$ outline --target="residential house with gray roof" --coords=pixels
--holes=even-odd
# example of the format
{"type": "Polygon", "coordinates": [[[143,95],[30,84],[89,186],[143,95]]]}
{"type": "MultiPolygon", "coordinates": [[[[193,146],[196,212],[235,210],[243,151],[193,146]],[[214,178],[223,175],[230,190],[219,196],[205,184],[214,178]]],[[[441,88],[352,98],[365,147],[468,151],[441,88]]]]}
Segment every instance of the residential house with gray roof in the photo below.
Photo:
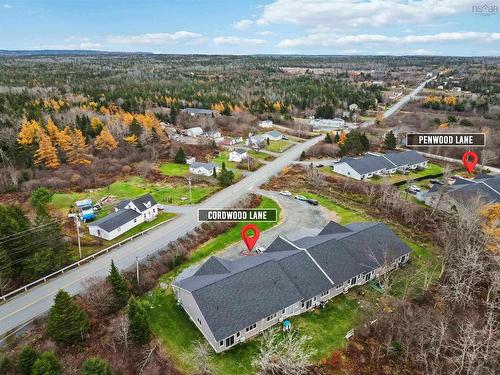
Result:
{"type": "Polygon", "coordinates": [[[355,223],[345,226],[331,222],[316,236],[290,241],[280,236],[273,241],[261,255],[242,257],[234,261],[211,256],[202,266],[190,268],[181,273],[172,285],[178,302],[183,308],[217,353],[224,351],[236,344],[244,341],[291,316],[300,314],[317,306],[357,285],[361,285],[408,261],[411,249],[383,223],[355,223]]]}
{"type": "Polygon", "coordinates": [[[332,165],[332,170],[337,173],[359,180],[363,180],[377,175],[379,176],[412,170],[426,168],[428,162],[422,155],[415,151],[391,152],[383,154],[368,153],[360,158],[344,157],[332,165]]]}
{"type": "Polygon", "coordinates": [[[118,203],[115,208],[114,212],[88,225],[90,234],[107,240],[111,240],[126,232],[141,223],[154,220],[158,214],[158,204],[150,194],[147,194],[132,200],[125,200],[118,203]]]}
{"type": "Polygon", "coordinates": [[[459,177],[455,177],[455,182],[451,185],[446,185],[434,184],[431,189],[423,193],[422,197],[426,204],[430,206],[438,206],[439,209],[448,210],[462,206],[467,206],[477,200],[483,204],[497,203],[500,202],[500,175],[489,175],[481,174],[472,179],[467,179],[459,177]]]}

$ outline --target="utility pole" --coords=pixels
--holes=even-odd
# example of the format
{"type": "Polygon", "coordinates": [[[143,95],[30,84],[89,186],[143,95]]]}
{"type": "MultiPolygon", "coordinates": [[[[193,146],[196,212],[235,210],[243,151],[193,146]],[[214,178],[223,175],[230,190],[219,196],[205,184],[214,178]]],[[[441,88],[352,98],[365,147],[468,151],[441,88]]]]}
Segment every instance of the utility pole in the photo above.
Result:
{"type": "Polygon", "coordinates": [[[248,154],[246,160],[247,158],[247,168],[249,172],[250,170],[250,157],[248,154]]]}
{"type": "Polygon", "coordinates": [[[69,214],[68,217],[72,217],[74,218],[77,232],[77,238],[79,254],[79,259],[83,258],[82,257],[81,245],[80,238],[80,230],[79,232],[80,223],[77,214],[71,213],[73,214],[69,214]]]}
{"type": "Polygon", "coordinates": [[[189,190],[190,204],[192,204],[192,191],[191,184],[192,178],[190,177],[187,178],[189,186],[189,190]]]}
{"type": "Polygon", "coordinates": [[[139,275],[139,261],[137,256],[136,258],[136,274],[137,284],[139,285],[140,280],[139,275]]]}

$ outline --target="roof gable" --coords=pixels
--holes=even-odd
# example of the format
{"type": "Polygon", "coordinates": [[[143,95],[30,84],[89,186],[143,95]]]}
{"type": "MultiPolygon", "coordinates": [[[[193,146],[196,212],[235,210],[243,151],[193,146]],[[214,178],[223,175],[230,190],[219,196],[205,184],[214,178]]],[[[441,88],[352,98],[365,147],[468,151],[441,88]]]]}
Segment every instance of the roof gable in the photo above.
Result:
{"type": "Polygon", "coordinates": [[[341,233],[351,232],[351,230],[333,221],[330,221],[322,230],[319,234],[320,235],[330,234],[341,233]]]}

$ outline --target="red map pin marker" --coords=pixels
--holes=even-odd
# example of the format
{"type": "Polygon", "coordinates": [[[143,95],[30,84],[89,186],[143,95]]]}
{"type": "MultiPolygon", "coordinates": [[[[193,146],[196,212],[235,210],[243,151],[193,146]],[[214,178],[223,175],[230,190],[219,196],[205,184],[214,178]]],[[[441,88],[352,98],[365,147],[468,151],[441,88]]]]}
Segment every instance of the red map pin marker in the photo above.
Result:
{"type": "Polygon", "coordinates": [[[462,158],[462,161],[469,174],[471,174],[475,167],[478,161],[478,157],[476,153],[472,151],[468,151],[466,152],[465,152],[462,158]],[[471,160],[468,159],[471,158],[471,160]]]}
{"type": "Polygon", "coordinates": [[[242,229],[241,234],[244,241],[249,251],[250,252],[251,252],[257,241],[259,237],[260,233],[259,229],[258,228],[255,224],[246,224],[242,229]],[[250,237],[248,234],[249,231],[253,231],[253,235],[250,237]]]}

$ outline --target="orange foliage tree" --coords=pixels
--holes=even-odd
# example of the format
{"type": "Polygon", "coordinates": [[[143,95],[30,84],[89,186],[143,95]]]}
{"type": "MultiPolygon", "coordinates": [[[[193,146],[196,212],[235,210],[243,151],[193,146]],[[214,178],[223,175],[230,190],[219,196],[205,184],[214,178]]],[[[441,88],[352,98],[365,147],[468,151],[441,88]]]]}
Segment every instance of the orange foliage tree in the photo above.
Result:
{"type": "Polygon", "coordinates": [[[117,148],[118,144],[118,143],[114,138],[110,131],[107,127],[104,127],[99,135],[96,137],[94,145],[95,145],[96,149],[101,150],[106,150],[111,151],[117,148]]]}
{"type": "Polygon", "coordinates": [[[88,147],[85,141],[85,139],[82,133],[78,128],[71,133],[70,146],[66,154],[69,164],[74,165],[87,165],[91,164],[91,160],[89,160],[86,152],[88,147]]]}
{"type": "Polygon", "coordinates": [[[34,155],[35,157],[35,165],[43,165],[49,169],[55,169],[59,168],[60,164],[56,149],[53,145],[50,137],[44,132],[40,132],[38,138],[38,142],[39,146],[37,150],[34,155]]]}
{"type": "Polygon", "coordinates": [[[37,136],[42,130],[41,126],[37,121],[33,120],[30,121],[24,120],[21,126],[21,128],[18,134],[18,143],[21,145],[30,145],[36,140],[37,136]]]}

